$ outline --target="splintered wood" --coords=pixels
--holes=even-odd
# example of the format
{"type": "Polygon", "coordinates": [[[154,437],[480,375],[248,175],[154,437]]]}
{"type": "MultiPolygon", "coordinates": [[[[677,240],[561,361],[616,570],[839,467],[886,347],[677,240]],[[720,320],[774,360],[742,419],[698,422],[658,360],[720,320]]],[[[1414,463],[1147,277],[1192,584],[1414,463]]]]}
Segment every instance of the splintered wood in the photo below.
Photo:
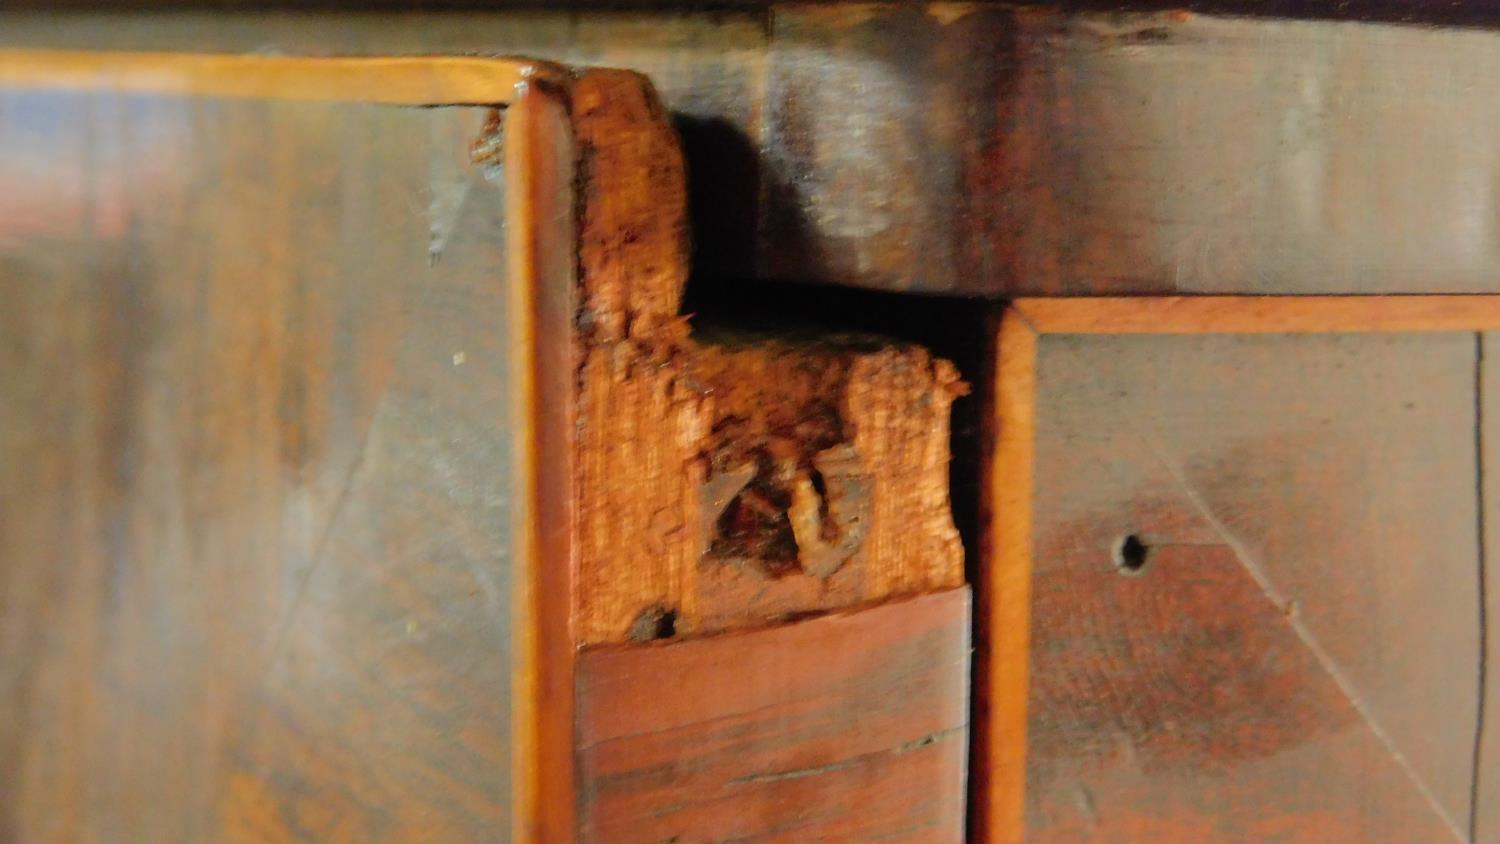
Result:
{"type": "Polygon", "coordinates": [[[963,387],[951,363],[934,359],[922,348],[868,337],[838,336],[807,341],[735,335],[702,342],[687,363],[688,372],[707,394],[712,423],[708,437],[695,445],[707,466],[699,517],[692,525],[702,554],[697,560],[693,628],[705,630],[747,626],[809,612],[956,586],[962,582],[961,547],[948,504],[948,409],[963,387]]]}
{"type": "Polygon", "coordinates": [[[948,424],[951,402],[965,390],[953,366],[917,346],[866,336],[791,337],[729,333],[692,337],[678,312],[687,269],[685,190],[680,150],[650,87],[634,74],[595,72],[580,78],[573,95],[578,137],[584,149],[579,383],[577,636],[580,644],[643,640],[753,626],[962,584],[962,552],[948,502],[948,424]]]}

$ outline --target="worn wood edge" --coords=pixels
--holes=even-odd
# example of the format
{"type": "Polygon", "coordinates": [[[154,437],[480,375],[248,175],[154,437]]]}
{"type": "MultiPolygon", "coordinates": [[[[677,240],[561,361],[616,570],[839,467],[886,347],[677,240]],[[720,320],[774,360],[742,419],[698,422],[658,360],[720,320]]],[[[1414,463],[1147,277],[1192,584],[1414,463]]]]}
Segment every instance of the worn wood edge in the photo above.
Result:
{"type": "Polygon", "coordinates": [[[634,613],[653,603],[691,618],[691,587],[676,580],[692,578],[695,570],[650,535],[650,526],[641,521],[642,488],[648,488],[658,513],[683,512],[688,523],[695,519],[696,482],[689,467],[673,466],[682,446],[706,421],[704,401],[684,378],[688,327],[678,312],[688,267],[685,169],[679,140],[648,78],[630,71],[591,69],[579,74],[569,92],[574,134],[579,145],[578,204],[578,303],[575,335],[579,351],[575,489],[578,512],[578,565],[573,607],[578,645],[626,635],[624,627],[599,624],[592,609],[624,592],[642,598],[634,613]]]}
{"type": "Polygon", "coordinates": [[[628,339],[654,352],[677,343],[687,330],[679,312],[691,261],[685,162],[681,142],[654,86],[646,76],[630,70],[591,68],[579,73],[570,90],[575,134],[584,153],[580,165],[581,221],[579,235],[581,298],[580,328],[585,344],[600,345],[628,339]]]}
{"type": "Polygon", "coordinates": [[[1109,298],[1024,298],[1015,300],[1010,307],[1042,334],[1191,334],[1417,332],[1500,330],[1500,295],[1472,294],[1466,295],[1358,296],[1237,296],[1109,298]]]}
{"type": "Polygon", "coordinates": [[[505,105],[515,101],[522,84],[531,81],[563,81],[564,73],[554,65],[525,59],[470,56],[298,57],[241,54],[203,54],[168,52],[82,51],[15,48],[0,50],[0,88],[75,90],[107,90],[131,93],[306,101],[334,101],[417,106],[448,105],[505,105]]]}
{"type": "Polygon", "coordinates": [[[977,644],[976,744],[973,787],[975,797],[971,838],[1003,844],[1023,841],[1024,827],[1029,662],[1033,471],[1034,467],[1037,331],[1018,308],[1008,308],[999,321],[992,385],[993,419],[997,429],[992,432],[982,489],[987,499],[982,559],[987,563],[979,593],[977,644]]]}
{"type": "Polygon", "coordinates": [[[572,609],[574,556],[572,420],[574,413],[574,346],[572,334],[576,282],[575,175],[576,155],[566,103],[559,96],[522,83],[504,121],[504,164],[507,175],[508,317],[517,354],[511,356],[512,377],[531,423],[513,426],[519,494],[513,512],[517,548],[514,575],[512,710],[512,841],[523,842],[571,841],[575,836],[573,686],[575,672],[572,609]]]}
{"type": "MultiPolygon", "coordinates": [[[[712,465],[721,452],[711,447],[717,410],[727,403],[726,382],[709,371],[718,350],[700,334],[691,337],[681,309],[689,262],[685,169],[680,142],[648,79],[628,70],[587,70],[576,77],[568,90],[580,153],[579,301],[577,335],[580,352],[577,439],[578,565],[574,596],[575,638],[582,645],[699,634],[757,623],[763,610],[773,619],[845,604],[846,595],[831,587],[817,600],[807,598],[807,580],[777,576],[774,588],[738,591],[746,580],[702,564],[718,517],[740,492],[730,486],[746,464],[712,465]],[[744,612],[726,609],[743,597],[744,612]]],[[[909,558],[891,566],[846,567],[835,561],[831,576],[870,573],[865,590],[847,604],[943,588],[962,582],[960,546],[943,485],[944,554],[909,558]],[[918,560],[933,573],[920,578],[918,560]]],[[[851,368],[852,386],[839,401],[879,402],[880,394],[851,368]]],[[[803,354],[768,337],[758,349],[767,364],[803,354]]],[[[891,533],[871,530],[872,542],[860,551],[906,545],[884,541],[891,533]]],[[[796,448],[818,434],[804,431],[779,437],[796,448]]],[[[829,375],[841,368],[806,356],[805,365],[829,375]]],[[[763,394],[769,400],[783,398],[784,386],[770,379],[763,394]]],[[[801,507],[799,512],[833,522],[832,509],[801,507]]],[[[816,556],[823,561],[846,546],[829,546],[816,556]]],[[[947,435],[930,439],[947,457],[947,435]]],[[[848,407],[840,418],[865,420],[863,414],[848,407]]],[[[852,485],[865,479],[846,472],[835,474],[852,485]]],[[[749,553],[734,553],[735,561],[760,559],[749,553]]],[[[889,498],[873,495],[872,513],[889,498]]],[[[827,530],[843,539],[855,531],[827,530]]],[[[767,474],[760,471],[740,483],[749,483],[767,474]]]]}

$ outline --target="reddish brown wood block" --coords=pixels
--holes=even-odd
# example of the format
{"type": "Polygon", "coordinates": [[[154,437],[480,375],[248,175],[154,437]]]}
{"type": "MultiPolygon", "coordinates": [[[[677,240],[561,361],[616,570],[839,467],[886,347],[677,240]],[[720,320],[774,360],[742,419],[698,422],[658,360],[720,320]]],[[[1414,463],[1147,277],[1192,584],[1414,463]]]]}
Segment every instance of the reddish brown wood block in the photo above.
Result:
{"type": "Polygon", "coordinates": [[[607,647],[582,653],[578,663],[577,708],[580,767],[580,828],[586,841],[843,840],[961,841],[967,747],[970,600],[965,588],[757,631],[672,643],[607,647]]]}

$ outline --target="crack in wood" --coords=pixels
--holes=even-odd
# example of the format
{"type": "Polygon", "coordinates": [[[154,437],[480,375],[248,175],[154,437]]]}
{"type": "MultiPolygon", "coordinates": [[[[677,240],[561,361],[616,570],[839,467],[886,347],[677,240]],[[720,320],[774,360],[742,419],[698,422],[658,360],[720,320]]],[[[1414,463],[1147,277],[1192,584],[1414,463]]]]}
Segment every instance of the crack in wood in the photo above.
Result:
{"type": "Polygon", "coordinates": [[[769,773],[749,775],[728,780],[728,785],[775,782],[800,779],[839,771],[861,766],[884,757],[900,755],[924,748],[952,738],[967,736],[968,727],[964,726],[938,731],[887,749],[864,754],[828,764],[769,773]]]}

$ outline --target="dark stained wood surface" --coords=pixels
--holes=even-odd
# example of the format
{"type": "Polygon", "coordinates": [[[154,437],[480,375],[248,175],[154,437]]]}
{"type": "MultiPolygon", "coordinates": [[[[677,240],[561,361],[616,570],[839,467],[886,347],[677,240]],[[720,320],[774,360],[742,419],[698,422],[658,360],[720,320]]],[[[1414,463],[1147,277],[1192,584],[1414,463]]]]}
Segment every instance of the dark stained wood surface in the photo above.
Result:
{"type": "Polygon", "coordinates": [[[962,841],[968,698],[969,598],[965,588],[868,609],[759,630],[683,642],[607,647],[583,652],[578,665],[578,714],[583,840],[603,842],[881,840],[962,841]]]}
{"type": "Polygon", "coordinates": [[[509,810],[513,495],[511,430],[520,412],[510,371],[502,178],[467,161],[488,111],[21,92],[0,97],[0,384],[0,839],[19,841],[371,840],[375,839],[488,840],[505,836],[509,810]]]}
{"type": "Polygon", "coordinates": [[[651,76],[683,131],[692,180],[696,268],[703,274],[816,281],[886,289],[988,296],[1129,293],[1297,293],[1482,292],[1491,290],[1500,244],[1492,190],[1500,111],[1487,82],[1500,73],[1500,34],[1492,30],[1236,18],[1180,12],[1053,11],[986,4],[846,4],[828,2],[697,13],[659,9],[586,13],[535,9],[406,14],[319,12],[8,13],[0,30],[2,45],[307,53],[523,53],[566,62],[630,67],[651,76]]]}
{"type": "Polygon", "coordinates": [[[1025,840],[1157,840],[1422,841],[1467,840],[1482,654],[1476,526],[1475,334],[1113,336],[1043,335],[1038,342],[1029,713],[1025,840]],[[1116,566],[1117,547],[1124,536],[1137,536],[1148,549],[1142,571],[1124,575],[1116,566]]]}
{"type": "Polygon", "coordinates": [[[1392,292],[1491,290],[1500,241],[1487,186],[1494,181],[1493,143],[1500,107],[1482,93],[1496,70],[1496,33],[1336,23],[1225,19],[1182,13],[1072,15],[980,5],[836,5],[778,8],[773,17],[768,137],[768,258],[773,274],[883,287],[976,294],[1392,292]]]}

